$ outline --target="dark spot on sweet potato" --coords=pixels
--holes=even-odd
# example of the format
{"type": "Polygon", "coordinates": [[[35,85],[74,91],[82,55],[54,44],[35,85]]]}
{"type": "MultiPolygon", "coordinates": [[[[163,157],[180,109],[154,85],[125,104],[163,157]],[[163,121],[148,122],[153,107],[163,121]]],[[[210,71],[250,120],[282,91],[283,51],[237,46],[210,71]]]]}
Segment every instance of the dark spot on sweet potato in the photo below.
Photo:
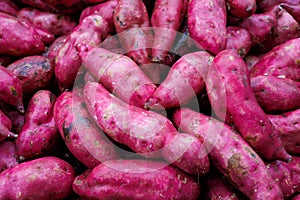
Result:
{"type": "Polygon", "coordinates": [[[12,95],[14,96],[18,96],[18,94],[15,88],[16,87],[11,86],[10,89],[12,95]]]}
{"type": "Polygon", "coordinates": [[[67,128],[65,124],[65,122],[62,127],[63,132],[64,136],[64,140],[67,142],[70,142],[70,137],[71,131],[73,127],[73,126],[71,123],[67,128]]]}
{"type": "MultiPolygon", "coordinates": [[[[227,163],[228,165],[227,170],[230,172],[235,172],[235,175],[239,176],[245,176],[249,173],[248,172],[247,168],[243,167],[241,164],[241,156],[238,154],[233,154],[229,159],[227,163]]],[[[239,177],[241,178],[243,177],[239,177]]]]}
{"type": "Polygon", "coordinates": [[[51,104],[54,104],[55,100],[55,96],[52,94],[50,94],[49,97],[51,104]]]}

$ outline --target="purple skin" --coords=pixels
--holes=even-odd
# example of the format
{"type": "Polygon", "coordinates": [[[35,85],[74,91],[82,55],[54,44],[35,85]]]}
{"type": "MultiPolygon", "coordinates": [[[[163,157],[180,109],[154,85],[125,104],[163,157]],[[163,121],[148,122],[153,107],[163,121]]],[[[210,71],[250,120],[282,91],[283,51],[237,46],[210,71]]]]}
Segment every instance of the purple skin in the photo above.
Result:
{"type": "MultiPolygon", "coordinates": [[[[87,4],[98,4],[103,3],[107,1],[109,0],[84,0],[83,1],[87,4]]],[[[108,1],[112,1],[110,0],[108,1]]]]}
{"type": "Polygon", "coordinates": [[[252,69],[250,76],[253,77],[263,75],[268,75],[291,79],[295,81],[300,81],[300,70],[299,66],[300,62],[299,58],[300,50],[300,38],[296,38],[298,39],[293,39],[275,47],[261,58],[252,69]]]}
{"type": "Polygon", "coordinates": [[[252,55],[247,55],[244,59],[247,65],[248,69],[248,71],[251,71],[252,69],[255,65],[261,58],[264,54],[258,55],[254,55],[250,54],[252,55]]]}
{"type": "Polygon", "coordinates": [[[299,5],[294,5],[283,3],[281,3],[280,6],[284,8],[289,14],[290,12],[291,17],[292,15],[294,19],[300,24],[300,5],[298,4],[299,5]]]}
{"type": "Polygon", "coordinates": [[[245,18],[250,17],[254,12],[255,14],[256,8],[256,0],[226,0],[227,8],[227,9],[230,14],[231,15],[238,18],[245,18]]]}
{"type": "Polygon", "coordinates": [[[52,6],[46,3],[42,0],[21,0],[22,4],[23,2],[24,4],[29,6],[32,7],[39,9],[43,11],[50,12],[57,12],[57,10],[52,6]]]}
{"type": "Polygon", "coordinates": [[[64,199],[72,194],[72,183],[75,177],[75,172],[72,166],[63,160],[55,157],[45,157],[22,163],[14,167],[8,169],[4,171],[0,174],[0,199],[8,199],[12,200],[23,199],[64,199]]]}
{"type": "Polygon", "coordinates": [[[214,54],[216,54],[225,49],[226,45],[226,9],[225,0],[217,1],[219,0],[213,0],[209,1],[205,0],[190,0],[188,6],[188,24],[190,35],[193,39],[197,42],[206,50],[214,54]]]}
{"type": "Polygon", "coordinates": [[[0,110],[0,142],[6,139],[7,138],[16,138],[17,136],[17,135],[10,131],[12,127],[12,123],[10,119],[0,110]]]}
{"type": "Polygon", "coordinates": [[[12,127],[11,131],[16,134],[18,134],[20,132],[22,128],[25,123],[25,115],[20,113],[16,110],[12,110],[10,107],[8,110],[4,110],[4,111],[7,116],[11,121],[12,123],[12,127]]]}
{"type": "Polygon", "coordinates": [[[88,82],[85,86],[84,91],[85,102],[91,115],[103,131],[114,140],[127,146],[137,153],[138,153],[146,157],[161,157],[161,153],[160,149],[164,147],[167,137],[177,134],[177,131],[171,122],[165,117],[157,113],[139,108],[125,103],[108,92],[101,84],[88,82]]]}
{"type": "Polygon", "coordinates": [[[0,73],[1,77],[0,82],[0,101],[2,101],[17,108],[19,112],[24,113],[23,98],[22,84],[18,77],[10,71],[4,67],[0,65],[0,73]]]}
{"type": "Polygon", "coordinates": [[[5,170],[9,168],[13,167],[19,164],[17,161],[17,156],[15,152],[15,146],[13,141],[4,141],[0,143],[0,173],[5,170]]]}
{"type": "Polygon", "coordinates": [[[246,56],[249,51],[251,47],[251,36],[249,32],[245,29],[240,27],[234,26],[227,26],[227,38],[226,49],[236,49],[241,56],[244,57],[246,56]]]}
{"type": "Polygon", "coordinates": [[[251,78],[251,87],[253,91],[257,101],[264,111],[269,112],[279,111],[280,112],[287,111],[295,109],[300,108],[299,101],[300,103],[300,89],[297,85],[295,81],[285,78],[278,78],[274,76],[258,76],[251,78]]]}
{"type": "Polygon", "coordinates": [[[33,158],[50,153],[55,149],[58,143],[60,137],[54,121],[53,114],[53,108],[56,98],[52,93],[46,90],[41,90],[35,93],[29,103],[28,107],[26,111],[25,119],[25,123],[15,143],[16,148],[16,152],[20,160],[28,159],[33,158]]]}
{"type": "Polygon", "coordinates": [[[182,108],[175,111],[173,115],[173,120],[176,126],[182,131],[197,137],[204,145],[214,166],[226,177],[228,178],[233,185],[250,199],[256,200],[267,199],[275,199],[282,200],[283,196],[279,187],[272,178],[262,160],[243,138],[222,122],[186,108],[182,108]]]}
{"type": "Polygon", "coordinates": [[[189,200],[195,200],[198,198],[200,191],[200,187],[194,179],[186,174],[171,166],[166,166],[166,163],[146,160],[115,160],[111,161],[108,161],[94,168],[92,171],[76,177],[73,183],[73,190],[82,197],[90,199],[116,199],[133,200],[131,199],[140,200],[162,200],[166,199],[189,200]]]}
{"type": "Polygon", "coordinates": [[[118,156],[114,148],[111,143],[93,121],[92,117],[89,114],[82,99],[79,98],[76,94],[69,92],[63,92],[58,98],[55,104],[54,109],[54,116],[55,122],[64,141],[71,153],[81,162],[86,166],[91,169],[97,166],[102,162],[109,160],[117,159],[118,156]]]}
{"type": "Polygon", "coordinates": [[[0,12],[3,12],[11,15],[16,16],[19,9],[19,8],[13,1],[9,0],[0,0],[0,12]]]}
{"type": "Polygon", "coordinates": [[[66,35],[58,37],[50,46],[49,46],[47,50],[43,55],[47,57],[50,60],[51,64],[51,65],[55,66],[55,59],[57,56],[60,50],[64,45],[68,36],[66,35]]]}
{"type": "Polygon", "coordinates": [[[107,50],[100,48],[95,47],[91,47],[87,50],[84,46],[79,52],[79,54],[82,59],[83,66],[94,76],[97,81],[103,84],[106,88],[117,96],[125,102],[139,107],[144,108],[145,103],[147,102],[154,93],[156,89],[156,87],[152,82],[140,69],[132,60],[125,56],[113,53],[107,50]]]}
{"type": "Polygon", "coordinates": [[[273,7],[277,5],[281,5],[279,4],[284,3],[290,5],[299,5],[300,3],[300,1],[298,0],[257,0],[257,7],[260,12],[264,12],[271,9],[273,7]]]}
{"type": "Polygon", "coordinates": [[[41,0],[46,4],[47,4],[55,9],[58,13],[69,14],[75,14],[79,12],[83,9],[85,5],[83,0],[41,0]]]}
{"type": "Polygon", "coordinates": [[[271,122],[277,131],[278,131],[283,142],[283,146],[285,147],[286,151],[292,154],[300,154],[300,109],[295,110],[283,113],[276,115],[268,115],[268,117],[271,122]]]}

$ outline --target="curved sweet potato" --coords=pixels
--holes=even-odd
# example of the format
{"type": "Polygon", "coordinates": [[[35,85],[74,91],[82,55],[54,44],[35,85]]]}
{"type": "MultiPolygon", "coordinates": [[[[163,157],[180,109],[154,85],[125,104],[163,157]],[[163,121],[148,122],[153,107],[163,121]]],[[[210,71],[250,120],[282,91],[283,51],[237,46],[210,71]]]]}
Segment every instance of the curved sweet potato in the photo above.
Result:
{"type": "Polygon", "coordinates": [[[227,38],[226,49],[236,49],[241,56],[244,57],[246,56],[249,51],[251,47],[251,36],[249,32],[245,29],[240,27],[234,26],[227,26],[227,38]]]}
{"type": "Polygon", "coordinates": [[[4,141],[0,143],[0,173],[5,170],[7,169],[15,166],[18,165],[17,158],[17,156],[15,152],[15,146],[13,141],[4,141]]]}
{"type": "Polygon", "coordinates": [[[0,0],[0,12],[3,12],[11,15],[16,16],[19,9],[19,8],[13,1],[9,0],[0,0]]]}
{"type": "Polygon", "coordinates": [[[227,9],[232,16],[239,18],[245,18],[250,17],[254,12],[255,14],[256,8],[256,0],[226,0],[227,8],[227,9]]]}

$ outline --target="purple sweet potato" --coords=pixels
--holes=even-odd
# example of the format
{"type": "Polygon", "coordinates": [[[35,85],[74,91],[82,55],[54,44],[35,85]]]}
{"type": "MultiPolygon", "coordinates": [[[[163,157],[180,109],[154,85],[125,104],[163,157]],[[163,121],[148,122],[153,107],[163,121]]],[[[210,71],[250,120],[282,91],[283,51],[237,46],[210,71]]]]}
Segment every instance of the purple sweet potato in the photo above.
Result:
{"type": "Polygon", "coordinates": [[[102,162],[119,158],[114,148],[111,143],[93,121],[86,108],[84,101],[74,93],[68,92],[63,92],[58,98],[55,104],[54,109],[54,117],[56,124],[63,139],[68,148],[73,155],[86,166],[90,168],[94,168],[95,167],[102,162]]]}
{"type": "Polygon", "coordinates": [[[9,0],[0,0],[0,12],[3,12],[11,15],[16,16],[19,9],[19,8],[13,1],[9,0]]]}
{"type": "Polygon", "coordinates": [[[15,152],[15,147],[14,142],[10,141],[4,141],[0,143],[0,173],[5,170],[7,169],[15,166],[18,165],[17,158],[17,156],[15,152]]]}
{"type": "MultiPolygon", "coordinates": [[[[264,158],[269,160],[272,159],[279,159],[287,161],[292,157],[284,150],[278,131],[274,129],[274,128],[264,112],[258,103],[251,88],[248,68],[243,60],[236,50],[224,50],[215,57],[214,62],[216,69],[211,69],[207,77],[210,81],[207,87],[208,94],[211,104],[218,104],[219,98],[223,98],[213,88],[221,84],[223,84],[225,88],[226,102],[226,113],[227,123],[232,123],[245,140],[264,158]],[[222,77],[222,82],[220,83],[215,74],[222,77]]],[[[224,110],[215,110],[217,116],[223,114],[224,110]]]]}
{"type": "Polygon", "coordinates": [[[52,7],[54,7],[55,10],[60,13],[71,14],[77,13],[83,9],[85,4],[84,5],[84,0],[41,0],[45,3],[52,7]]]}
{"type": "Polygon", "coordinates": [[[113,53],[107,50],[101,48],[91,47],[86,51],[80,51],[79,54],[83,61],[83,65],[95,78],[113,93],[125,102],[136,106],[144,108],[145,104],[153,94],[155,91],[156,87],[151,81],[139,68],[131,59],[125,56],[113,53]]]}
{"type": "Polygon", "coordinates": [[[300,1],[298,0],[257,0],[257,6],[261,13],[262,12],[269,10],[273,7],[277,5],[281,5],[279,4],[283,3],[291,5],[299,5],[300,3],[300,1]]]}
{"type": "Polygon", "coordinates": [[[15,56],[24,56],[28,55],[39,54],[43,52],[45,48],[43,41],[37,31],[33,27],[29,27],[27,23],[24,23],[16,17],[0,12],[0,32],[1,36],[0,41],[0,54],[15,56]]]}
{"type": "Polygon", "coordinates": [[[0,101],[2,101],[13,106],[23,113],[24,111],[23,101],[23,97],[22,84],[18,77],[10,71],[2,66],[0,66],[0,77],[1,75],[0,84],[0,101]]]}
{"type": "Polygon", "coordinates": [[[55,60],[60,50],[63,46],[65,43],[68,36],[66,35],[65,35],[58,37],[47,49],[47,50],[43,55],[47,57],[50,60],[51,64],[51,65],[55,66],[55,60]]]}
{"type": "Polygon", "coordinates": [[[188,25],[190,34],[193,39],[197,42],[206,50],[214,54],[216,54],[225,49],[226,45],[226,9],[225,0],[218,0],[220,1],[214,0],[209,1],[203,0],[190,0],[188,7],[188,25]]]}
{"type": "Polygon", "coordinates": [[[8,118],[10,119],[12,123],[12,127],[11,131],[16,134],[18,134],[21,130],[23,126],[25,123],[25,117],[24,113],[21,113],[16,110],[12,109],[10,109],[5,111],[4,111],[8,118]]]}
{"type": "Polygon", "coordinates": [[[29,56],[16,61],[8,66],[7,69],[9,70],[19,78],[22,84],[22,88],[24,96],[27,95],[32,95],[32,94],[40,89],[44,89],[45,88],[49,85],[52,80],[52,79],[54,72],[54,67],[51,63],[49,59],[43,56],[37,56],[39,55],[35,56],[29,56]]]}
{"type": "Polygon", "coordinates": [[[60,49],[55,61],[55,75],[61,90],[67,89],[72,87],[76,78],[77,73],[81,65],[81,60],[76,49],[76,45],[81,44],[86,44],[94,46],[100,43],[106,36],[108,32],[108,27],[106,22],[100,15],[94,14],[85,18],[73,31],[67,38],[65,43],[61,49],[60,49]]]}
{"type": "Polygon", "coordinates": [[[75,172],[72,166],[63,160],[55,157],[45,157],[22,163],[14,167],[8,169],[4,171],[0,174],[0,199],[8,199],[12,200],[25,199],[64,199],[72,194],[72,183],[75,177],[75,172]]]}
{"type": "Polygon", "coordinates": [[[273,125],[278,131],[283,142],[283,145],[287,151],[288,152],[292,154],[300,154],[300,108],[295,110],[279,114],[268,115],[269,120],[271,121],[273,125]]]}
{"type": "Polygon", "coordinates": [[[154,40],[152,48],[152,59],[154,62],[163,63],[167,53],[171,48],[176,37],[176,32],[179,28],[182,23],[185,16],[187,12],[187,8],[188,0],[156,0],[155,5],[151,19],[151,23],[154,28],[155,26],[154,33],[155,33],[154,40]]]}
{"type": "Polygon", "coordinates": [[[289,14],[290,12],[291,17],[292,15],[293,17],[300,25],[300,4],[292,5],[291,4],[281,3],[280,6],[284,8],[289,14]]]}
{"type": "Polygon", "coordinates": [[[114,11],[118,3],[118,0],[109,0],[109,1],[93,6],[88,7],[81,12],[80,19],[80,23],[83,19],[89,15],[93,14],[97,14],[101,16],[104,20],[105,19],[108,25],[109,29],[109,33],[113,33],[115,32],[115,28],[113,18],[114,11]]]}
{"type": "Polygon", "coordinates": [[[14,138],[18,137],[14,133],[10,131],[12,127],[12,123],[10,119],[0,110],[0,142],[4,140],[4,139],[9,137],[14,138]]]}
{"type": "Polygon", "coordinates": [[[22,9],[18,11],[17,16],[28,21],[36,27],[41,29],[46,30],[57,36],[69,34],[76,26],[77,25],[75,21],[68,16],[56,14],[48,12],[44,12],[33,8],[28,8],[28,7],[22,9]]]}
{"type": "Polygon", "coordinates": [[[82,197],[90,199],[112,199],[135,200],[161,200],[166,199],[189,200],[195,200],[198,198],[200,191],[200,187],[194,179],[173,167],[169,166],[165,163],[145,160],[114,160],[105,162],[99,165],[89,173],[77,176],[73,183],[73,190],[82,197]]]}
{"type": "Polygon", "coordinates": [[[173,65],[168,74],[166,78],[160,85],[157,89],[148,103],[150,107],[157,107],[157,109],[166,108],[173,108],[188,103],[195,95],[200,93],[205,87],[205,84],[203,78],[206,74],[206,72],[210,66],[212,62],[213,58],[210,54],[204,51],[200,51],[193,53],[187,54],[183,56],[173,65]]]}
{"type": "Polygon", "coordinates": [[[238,18],[245,18],[250,17],[254,12],[255,14],[256,8],[256,0],[226,0],[227,8],[230,14],[231,15],[238,18]]]}
{"type": "Polygon", "coordinates": [[[241,56],[244,57],[246,56],[251,47],[251,36],[249,32],[245,29],[240,27],[234,26],[227,26],[227,38],[226,49],[236,49],[241,56]]]}
{"type": "Polygon", "coordinates": [[[299,58],[300,50],[300,38],[296,38],[288,41],[282,44],[275,47],[261,58],[251,70],[251,77],[262,75],[268,75],[291,79],[295,81],[300,81],[300,66],[299,68],[300,62],[299,58]]]}
{"type": "Polygon", "coordinates": [[[280,78],[273,76],[257,76],[252,78],[251,79],[251,87],[253,91],[257,101],[264,111],[268,112],[279,111],[287,111],[295,109],[300,108],[300,89],[297,85],[295,81],[285,78],[280,78]]]}
{"type": "Polygon", "coordinates": [[[173,120],[177,127],[182,131],[193,135],[202,141],[215,167],[227,177],[234,186],[249,198],[254,200],[269,199],[282,199],[283,197],[282,193],[279,187],[269,174],[266,166],[256,152],[251,148],[247,142],[242,139],[240,135],[235,132],[228,126],[217,120],[186,108],[182,108],[175,111],[173,115],[173,120]]]}
{"type": "Polygon", "coordinates": [[[45,90],[41,90],[34,94],[29,103],[28,107],[26,111],[25,119],[25,123],[16,141],[16,152],[20,159],[20,160],[32,158],[47,154],[53,151],[56,147],[58,145],[60,136],[59,135],[58,130],[55,125],[53,114],[53,109],[56,98],[54,94],[49,91],[45,90]]]}

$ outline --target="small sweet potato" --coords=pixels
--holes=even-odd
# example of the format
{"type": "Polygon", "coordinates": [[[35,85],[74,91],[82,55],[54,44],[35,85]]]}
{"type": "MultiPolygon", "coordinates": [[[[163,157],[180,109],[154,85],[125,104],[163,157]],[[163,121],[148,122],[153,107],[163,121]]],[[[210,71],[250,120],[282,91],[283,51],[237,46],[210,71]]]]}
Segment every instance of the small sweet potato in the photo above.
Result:
{"type": "Polygon", "coordinates": [[[254,12],[255,14],[256,8],[256,0],[226,0],[227,8],[227,9],[230,14],[231,15],[238,18],[245,18],[250,17],[254,12]]]}
{"type": "Polygon", "coordinates": [[[45,157],[22,163],[14,167],[8,169],[0,173],[0,199],[8,199],[12,200],[25,199],[64,199],[72,194],[72,183],[75,177],[75,172],[72,166],[66,162],[58,158],[54,157],[45,157]]]}
{"type": "Polygon", "coordinates": [[[292,15],[293,17],[300,25],[300,5],[298,4],[294,5],[283,3],[281,3],[280,6],[284,8],[289,14],[290,12],[291,17],[292,15]]]}
{"type": "Polygon", "coordinates": [[[251,79],[251,87],[253,91],[257,101],[264,111],[268,112],[279,111],[287,111],[295,109],[300,108],[300,89],[297,85],[295,81],[285,78],[280,78],[273,76],[257,76],[252,78],[251,79]]]}
{"type": "Polygon", "coordinates": [[[227,38],[226,49],[236,49],[241,56],[244,57],[246,56],[249,51],[251,47],[251,36],[249,32],[245,29],[237,26],[227,26],[227,38]]]}
{"type": "Polygon", "coordinates": [[[40,156],[49,153],[55,149],[59,142],[58,142],[60,137],[54,121],[53,114],[53,108],[56,98],[50,91],[45,90],[41,90],[34,94],[29,103],[28,107],[26,111],[25,119],[25,123],[16,141],[15,140],[16,148],[16,152],[20,159],[20,160],[32,158],[40,156]]]}
{"type": "Polygon", "coordinates": [[[73,183],[73,190],[82,197],[92,199],[109,199],[140,200],[161,200],[166,199],[189,200],[196,200],[200,192],[200,187],[193,178],[187,175],[173,167],[169,166],[165,163],[145,160],[115,160],[111,161],[108,161],[101,164],[96,167],[90,172],[76,177],[73,183]]]}
{"type": "Polygon", "coordinates": [[[14,142],[10,141],[4,141],[0,143],[0,173],[5,170],[7,169],[15,166],[18,165],[17,158],[17,156],[15,152],[15,147],[14,142]]]}
{"type": "Polygon", "coordinates": [[[282,199],[283,197],[282,193],[277,183],[273,180],[261,158],[257,154],[249,145],[247,142],[242,139],[240,135],[235,132],[228,126],[217,120],[186,108],[178,109],[173,113],[173,120],[176,126],[182,131],[193,135],[202,141],[215,167],[224,175],[228,178],[233,185],[250,199],[260,200],[263,199],[282,199]]]}
{"type": "Polygon", "coordinates": [[[119,158],[114,148],[111,143],[93,121],[86,108],[84,101],[74,93],[68,92],[63,92],[58,98],[55,104],[54,109],[54,117],[56,125],[65,143],[72,154],[81,162],[86,166],[90,168],[94,168],[95,167],[102,162],[119,158]]]}
{"type": "Polygon", "coordinates": [[[19,8],[13,1],[9,0],[0,0],[0,12],[3,12],[11,15],[16,16],[19,9],[19,8]]]}
{"type": "Polygon", "coordinates": [[[4,139],[9,137],[14,138],[16,138],[17,135],[16,135],[10,131],[12,127],[12,123],[10,119],[0,110],[0,142],[4,140],[4,139]]]}
{"type": "Polygon", "coordinates": [[[188,6],[188,24],[190,35],[193,39],[197,42],[206,50],[214,54],[216,54],[225,49],[226,45],[226,9],[225,0],[213,0],[209,1],[205,0],[190,0],[188,6]]]}

